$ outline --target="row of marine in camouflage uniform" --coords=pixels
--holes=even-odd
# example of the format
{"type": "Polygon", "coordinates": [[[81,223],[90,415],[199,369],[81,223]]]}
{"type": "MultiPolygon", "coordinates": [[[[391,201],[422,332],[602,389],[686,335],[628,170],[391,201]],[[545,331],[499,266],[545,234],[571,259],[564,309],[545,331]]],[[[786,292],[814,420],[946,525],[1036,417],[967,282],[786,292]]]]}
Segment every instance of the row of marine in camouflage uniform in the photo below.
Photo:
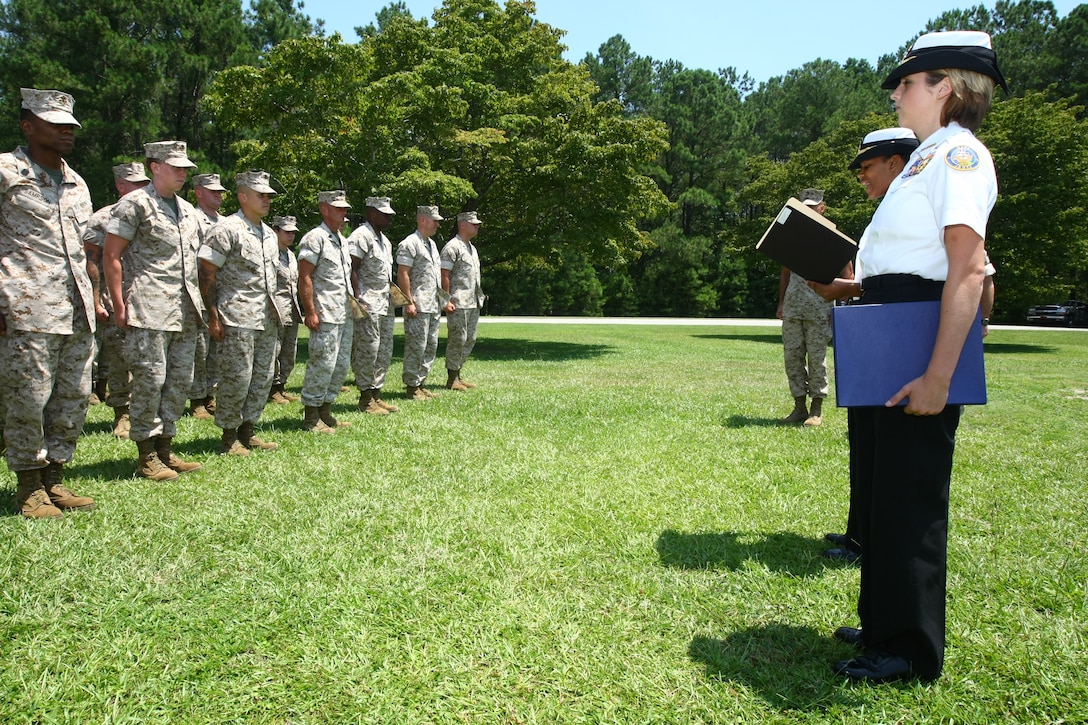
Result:
{"type": "Polygon", "coordinates": [[[62,159],[74,146],[74,100],[64,92],[24,89],[20,124],[28,144],[0,157],[0,394],[7,462],[18,478],[17,502],[25,517],[60,517],[62,509],[89,510],[95,501],[72,493],[63,483],[63,466],[72,460],[92,392],[92,362],[99,349],[114,411],[114,433],[136,444],[138,474],[159,482],[202,467],[175,454],[172,442],[188,398],[193,415],[213,418],[222,431],[220,454],[247,456],[251,450],[273,450],[278,447],[254,432],[266,402],[292,403],[284,385],[294,365],[299,321],[311,330],[302,398],[306,429],[328,434],[341,424],[330,412],[351,363],[361,392],[359,410],[380,416],[397,410],[379,396],[391,358],[394,307],[405,304],[406,350],[404,380],[411,399],[435,397],[423,385],[435,357],[439,309],[449,315],[448,387],[459,391],[475,386],[460,377],[460,369],[473,347],[482,295],[478,256],[472,243],[481,223],[475,211],[458,215],[458,233],[439,254],[431,238],[442,219],[436,206],[420,206],[416,231],[399,245],[396,256],[400,286],[393,284],[393,250],[384,233],[394,213],[387,197],[367,198],[367,222],[347,239],[341,234],[349,205],[342,190],[318,194],[322,224],[302,237],[297,261],[291,250],[298,227],[294,216],[275,217],[271,227],[264,223],[274,194],[267,171],[249,171],[236,176],[239,211],[225,218],[218,215],[224,189],[215,173],[194,177],[195,207],[179,195],[193,165],[183,141],[145,143],[145,162],[122,163],[112,169],[120,201],[93,213],[87,185],[62,159]]]}

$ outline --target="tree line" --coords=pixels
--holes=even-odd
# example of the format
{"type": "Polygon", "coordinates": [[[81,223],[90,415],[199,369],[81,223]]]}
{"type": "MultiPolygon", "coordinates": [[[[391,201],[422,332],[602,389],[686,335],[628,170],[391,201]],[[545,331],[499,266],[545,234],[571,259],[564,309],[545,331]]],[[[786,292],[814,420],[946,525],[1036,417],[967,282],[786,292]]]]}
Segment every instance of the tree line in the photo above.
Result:
{"type": "Polygon", "coordinates": [[[433,203],[450,213],[478,209],[486,224],[480,239],[491,314],[771,316],[776,303],[777,269],[754,252],[755,243],[787,197],[809,186],[826,189],[829,218],[857,239],[875,208],[846,168],[865,132],[896,123],[880,81],[922,31],[977,28],[991,33],[1012,93],[1000,96],[979,135],[994,153],[1002,191],[991,220],[986,246],[998,269],[997,321],[1020,321],[1027,305],[1088,295],[1088,122],[1088,4],[1060,18],[1050,1],[1027,0],[949,11],[907,36],[877,62],[816,60],[759,84],[736,68],[696,69],[638,54],[618,35],[576,64],[563,59],[562,30],[536,20],[532,0],[447,0],[428,18],[413,18],[402,1],[391,3],[351,40],[325,36],[322,20],[312,20],[296,0],[227,0],[3,0],[0,4],[0,111],[12,122],[0,125],[0,142],[12,148],[18,141],[19,86],[59,88],[75,94],[82,129],[71,162],[88,180],[97,206],[111,202],[110,165],[140,157],[143,142],[171,138],[187,140],[201,172],[271,171],[280,192],[273,209],[316,225],[316,191],[343,187],[356,202],[368,195],[391,196],[399,214],[392,236],[411,232],[416,204],[433,203]]]}

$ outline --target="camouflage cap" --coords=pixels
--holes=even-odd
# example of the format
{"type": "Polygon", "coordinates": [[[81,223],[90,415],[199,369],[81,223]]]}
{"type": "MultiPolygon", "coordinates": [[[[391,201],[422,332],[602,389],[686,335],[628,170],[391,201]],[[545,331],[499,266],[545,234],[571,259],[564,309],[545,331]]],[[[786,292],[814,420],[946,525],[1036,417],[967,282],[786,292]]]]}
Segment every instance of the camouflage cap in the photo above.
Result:
{"type": "Polygon", "coordinates": [[[318,198],[319,204],[327,204],[334,207],[345,208],[351,208],[351,206],[346,200],[346,192],[342,190],[319,191],[318,198]]]}
{"type": "Polygon", "coordinates": [[[235,180],[236,187],[244,187],[260,193],[274,195],[277,193],[270,185],[270,173],[263,171],[248,171],[236,175],[235,180]]]}
{"type": "Polygon", "coordinates": [[[29,110],[36,116],[51,124],[81,126],[72,113],[74,106],[74,98],[69,94],[55,90],[40,90],[29,88],[21,88],[22,108],[29,110]]]}
{"type": "Polygon", "coordinates": [[[180,168],[194,168],[197,166],[187,158],[187,144],[182,141],[172,140],[148,143],[144,145],[146,158],[180,168]]]}
{"type": "Polygon", "coordinates": [[[809,188],[803,190],[800,197],[801,202],[809,206],[817,206],[824,201],[824,190],[809,188]]]}
{"type": "Polygon", "coordinates": [[[366,206],[373,208],[385,214],[396,214],[391,205],[391,199],[388,197],[380,197],[372,196],[366,198],[366,206]]]}
{"type": "Polygon", "coordinates": [[[134,183],[151,181],[146,175],[144,164],[140,162],[130,162],[116,165],[112,167],[114,178],[134,183]]]}
{"type": "Polygon", "coordinates": [[[438,206],[428,205],[422,205],[417,207],[417,216],[422,216],[437,221],[441,221],[445,219],[440,215],[438,206]]]}
{"type": "Polygon", "coordinates": [[[279,229],[285,231],[298,231],[296,216],[274,216],[271,225],[274,229],[279,229]]]}
{"type": "Polygon", "coordinates": [[[212,191],[226,191],[225,187],[221,185],[221,179],[219,174],[203,174],[195,175],[192,180],[192,184],[194,188],[202,187],[212,191]]]}
{"type": "Polygon", "coordinates": [[[466,222],[478,225],[482,225],[482,221],[480,220],[476,211],[458,213],[457,220],[460,222],[466,222]]]}

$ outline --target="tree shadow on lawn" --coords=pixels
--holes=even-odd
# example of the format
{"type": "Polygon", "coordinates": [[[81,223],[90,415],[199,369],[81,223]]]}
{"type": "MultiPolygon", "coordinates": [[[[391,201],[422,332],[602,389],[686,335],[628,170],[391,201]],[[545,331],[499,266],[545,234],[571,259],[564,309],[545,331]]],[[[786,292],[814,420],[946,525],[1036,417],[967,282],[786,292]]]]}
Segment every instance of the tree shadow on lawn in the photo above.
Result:
{"type": "Polygon", "coordinates": [[[472,357],[481,360],[507,361],[512,360],[544,360],[558,362],[574,360],[582,360],[600,357],[613,353],[616,349],[610,345],[572,343],[560,341],[552,341],[530,340],[518,338],[484,338],[477,341],[472,353],[472,357]]]}
{"type": "Polygon", "coordinates": [[[798,577],[815,577],[836,563],[818,556],[828,546],[824,540],[805,537],[792,532],[779,532],[765,535],[764,539],[744,544],[737,539],[743,534],[736,532],[708,532],[684,533],[669,529],[661,533],[655,545],[662,565],[666,567],[697,570],[708,569],[739,569],[747,559],[761,563],[771,570],[785,572],[798,577]]]}
{"type": "MultiPolygon", "coordinates": [[[[615,348],[607,345],[570,343],[561,341],[546,341],[515,338],[480,338],[476,343],[471,355],[472,359],[481,360],[508,361],[517,360],[544,360],[557,362],[590,359],[614,353],[615,348]]],[[[299,340],[296,355],[296,364],[304,367],[308,359],[308,340],[299,340]]],[[[403,361],[403,336],[397,335],[394,342],[393,359],[403,361]]],[[[445,358],[446,338],[442,338],[436,356],[437,361],[445,358]]]]}
{"type": "Polygon", "coordinates": [[[1057,348],[1051,346],[1025,343],[996,343],[984,342],[984,353],[989,354],[1023,353],[1042,354],[1050,354],[1056,352],[1057,348]]]}
{"type": "Polygon", "coordinates": [[[729,416],[722,421],[722,426],[728,428],[763,427],[797,428],[797,425],[788,425],[780,423],[778,418],[768,418],[739,415],[734,414],[729,416]]]}
{"type": "Polygon", "coordinates": [[[769,343],[780,345],[782,344],[782,339],[780,331],[775,327],[774,330],[763,333],[736,333],[714,334],[693,334],[692,337],[696,338],[712,340],[747,341],[750,342],[769,343]]]}
{"type": "Polygon", "coordinates": [[[809,628],[774,623],[738,630],[721,639],[697,634],[690,643],[688,653],[693,661],[703,664],[708,678],[729,682],[739,682],[756,692],[769,705],[780,710],[821,711],[835,705],[851,708],[861,705],[861,699],[843,686],[843,678],[833,673],[832,663],[853,656],[856,652],[851,648],[833,640],[829,634],[809,628]]]}

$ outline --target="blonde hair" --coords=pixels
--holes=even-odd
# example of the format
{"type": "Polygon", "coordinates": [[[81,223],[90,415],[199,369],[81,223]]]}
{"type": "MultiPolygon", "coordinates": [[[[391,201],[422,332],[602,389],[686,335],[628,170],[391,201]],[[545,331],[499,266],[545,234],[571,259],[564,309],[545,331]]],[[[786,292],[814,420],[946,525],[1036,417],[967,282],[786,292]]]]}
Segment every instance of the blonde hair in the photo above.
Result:
{"type": "Polygon", "coordinates": [[[974,71],[956,68],[926,71],[927,85],[934,86],[944,78],[948,78],[951,88],[951,94],[942,109],[941,122],[944,127],[954,121],[972,131],[976,131],[981,125],[991,105],[995,86],[995,81],[987,75],[974,71]]]}

